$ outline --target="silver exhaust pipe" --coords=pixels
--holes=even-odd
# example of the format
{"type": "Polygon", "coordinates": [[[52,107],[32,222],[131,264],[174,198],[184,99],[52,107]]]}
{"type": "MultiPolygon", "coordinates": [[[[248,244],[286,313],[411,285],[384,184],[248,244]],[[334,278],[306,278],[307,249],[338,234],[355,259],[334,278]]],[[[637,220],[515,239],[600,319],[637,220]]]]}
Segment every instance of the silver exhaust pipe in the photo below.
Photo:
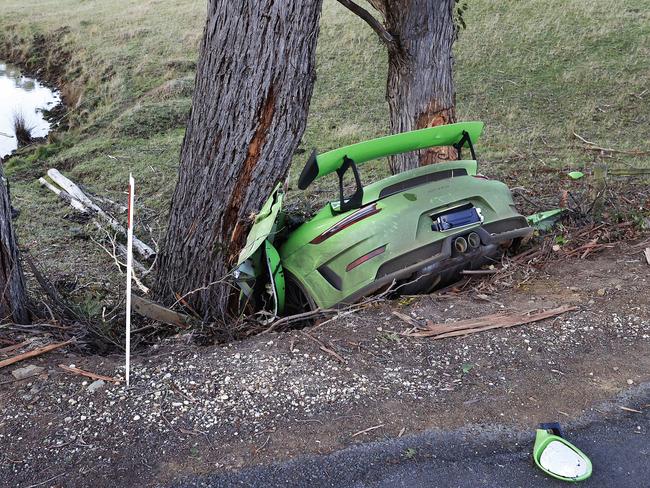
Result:
{"type": "Polygon", "coordinates": [[[460,253],[464,253],[466,252],[468,247],[468,243],[466,239],[462,237],[457,237],[454,241],[454,247],[456,251],[460,253]]]}
{"type": "Polygon", "coordinates": [[[475,232],[471,232],[468,236],[467,239],[469,246],[473,249],[479,248],[481,244],[481,240],[479,235],[475,232]]]}

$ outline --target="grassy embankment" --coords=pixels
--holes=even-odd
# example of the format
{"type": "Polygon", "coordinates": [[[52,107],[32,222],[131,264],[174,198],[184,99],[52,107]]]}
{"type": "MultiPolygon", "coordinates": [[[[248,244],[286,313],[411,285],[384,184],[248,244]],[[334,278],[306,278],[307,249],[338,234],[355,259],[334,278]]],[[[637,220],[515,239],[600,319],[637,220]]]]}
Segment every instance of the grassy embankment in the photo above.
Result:
{"type": "MultiPolygon", "coordinates": [[[[18,222],[22,242],[53,269],[74,275],[87,273],[98,282],[78,293],[103,295],[108,285],[105,274],[112,262],[97,246],[82,239],[87,229],[65,217],[72,212],[34,182],[50,167],[56,167],[98,192],[120,199],[130,170],[138,181],[141,216],[155,237],[160,235],[176,177],[176,168],[186,114],[190,106],[195,62],[205,11],[205,0],[146,0],[138,3],[124,0],[5,0],[0,15],[0,57],[45,66],[50,76],[60,77],[71,104],[70,131],[56,136],[56,144],[9,161],[6,174],[12,179],[14,203],[24,211],[18,222]]],[[[624,149],[648,148],[650,137],[650,16],[647,0],[606,0],[570,1],[528,0],[510,3],[473,0],[465,17],[468,26],[455,46],[458,118],[485,120],[488,129],[478,147],[485,173],[499,174],[518,184],[532,185],[544,168],[590,168],[598,154],[584,150],[571,133],[577,133],[602,146],[624,149]]],[[[384,98],[386,55],[372,30],[333,0],[325,0],[318,54],[318,80],[302,148],[328,149],[386,133],[388,113],[384,98]]],[[[613,153],[608,163],[647,165],[649,160],[613,153]]],[[[387,173],[384,163],[364,168],[367,181],[387,173]]],[[[317,186],[308,198],[322,200],[329,195],[317,186]]],[[[294,160],[294,178],[306,156],[305,152],[294,160]]]]}

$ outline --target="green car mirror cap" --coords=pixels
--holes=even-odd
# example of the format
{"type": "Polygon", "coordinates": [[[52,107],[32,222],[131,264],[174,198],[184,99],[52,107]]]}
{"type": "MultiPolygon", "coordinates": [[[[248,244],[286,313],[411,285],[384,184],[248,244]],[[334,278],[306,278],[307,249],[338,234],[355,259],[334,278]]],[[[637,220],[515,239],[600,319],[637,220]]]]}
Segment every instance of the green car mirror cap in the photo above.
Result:
{"type": "MultiPolygon", "coordinates": [[[[561,436],[555,434],[562,432],[554,429],[548,430],[545,428],[536,429],[536,437],[533,452],[534,463],[543,471],[547,474],[559,480],[571,482],[577,482],[585,480],[591,476],[592,472],[592,464],[588,457],[576,447],[561,436]]],[[[548,424],[542,424],[541,427],[543,427],[548,424]]]]}
{"type": "Polygon", "coordinates": [[[567,174],[571,179],[576,180],[584,177],[584,173],[583,173],[579,171],[573,171],[567,174]]]}

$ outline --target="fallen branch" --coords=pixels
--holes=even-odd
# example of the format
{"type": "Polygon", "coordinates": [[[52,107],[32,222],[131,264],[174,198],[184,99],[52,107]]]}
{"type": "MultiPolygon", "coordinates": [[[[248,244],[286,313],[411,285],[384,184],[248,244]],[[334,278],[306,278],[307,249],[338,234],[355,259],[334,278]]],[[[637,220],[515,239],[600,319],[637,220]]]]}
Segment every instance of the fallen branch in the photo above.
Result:
{"type": "Polygon", "coordinates": [[[581,253],[581,259],[583,259],[589,254],[597,251],[601,251],[605,249],[617,247],[615,244],[601,244],[597,242],[597,239],[594,240],[589,242],[572,250],[566,252],[566,256],[572,256],[581,253]]]}
{"type": "Polygon", "coordinates": [[[83,213],[91,213],[90,209],[84,205],[65,191],[58,188],[48,182],[48,181],[41,177],[38,181],[43,186],[50,190],[58,196],[64,201],[80,212],[83,213]]]}
{"type": "MultiPolygon", "coordinates": [[[[49,177],[72,197],[96,213],[100,217],[107,222],[110,227],[121,235],[126,236],[128,231],[116,220],[105,212],[98,206],[87,196],[83,192],[76,184],[63,175],[56,169],[51,169],[46,173],[49,177]]],[[[145,259],[149,259],[156,255],[154,250],[136,237],[133,237],[133,248],[145,259]]]]}
{"type": "MultiPolygon", "coordinates": [[[[334,316],[317,325],[316,329],[327,323],[336,320],[341,317],[366,308],[382,301],[390,293],[400,288],[394,288],[396,282],[394,281],[383,291],[376,295],[368,297],[362,301],[350,305],[341,309],[336,308],[322,309],[318,308],[314,310],[280,318],[272,323],[270,327],[259,333],[264,334],[279,330],[280,325],[286,326],[292,323],[319,316],[323,317],[331,314],[334,316]]],[[[410,283],[405,283],[403,286],[410,283]]]]}
{"type": "Polygon", "coordinates": [[[119,204],[112,200],[104,196],[95,195],[90,192],[84,187],[83,189],[88,198],[96,202],[98,206],[102,205],[102,204],[112,208],[114,212],[121,214],[125,214],[127,211],[127,207],[123,205],[119,204]]]}
{"type": "MultiPolygon", "coordinates": [[[[106,233],[108,241],[111,243],[112,251],[97,240],[91,237],[91,240],[112,257],[120,273],[122,272],[122,268],[126,268],[126,264],[120,261],[117,256],[118,251],[125,259],[127,256],[127,247],[117,242],[115,238],[108,233],[95,219],[94,223],[98,229],[106,233]]],[[[132,279],[141,291],[145,294],[149,293],[149,288],[145,286],[137,276],[135,272],[136,270],[143,273],[143,277],[147,271],[145,267],[136,260],[132,258],[132,264],[133,268],[132,273],[132,279]]]]}
{"type": "Polygon", "coordinates": [[[1,349],[0,350],[0,354],[7,354],[23,347],[27,345],[32,341],[29,340],[24,341],[24,342],[5,347],[1,349]]]}
{"type": "Polygon", "coordinates": [[[75,367],[67,366],[63,364],[59,364],[60,368],[70,373],[82,376],[87,377],[94,380],[101,380],[113,383],[118,384],[121,382],[115,378],[97,374],[80,369],[75,367]]]}
{"type": "Polygon", "coordinates": [[[646,248],[645,248],[643,252],[646,260],[647,264],[650,265],[650,247],[646,248]]]}
{"type": "Polygon", "coordinates": [[[621,150],[609,148],[605,148],[597,145],[593,142],[586,140],[585,138],[574,132],[573,133],[574,136],[584,143],[589,146],[584,148],[588,150],[593,150],[603,152],[615,153],[626,154],[630,155],[641,156],[650,154],[650,151],[626,150],[621,150]]]}
{"type": "Polygon", "coordinates": [[[444,323],[430,324],[418,331],[408,332],[402,334],[413,337],[432,337],[436,339],[466,335],[496,328],[507,328],[539,321],[578,309],[574,306],[562,306],[557,308],[545,311],[529,314],[512,313],[508,314],[493,314],[473,319],[462,320],[452,323],[444,323]]]}
{"type": "Polygon", "coordinates": [[[516,263],[529,263],[539,257],[543,254],[541,250],[532,249],[527,252],[522,253],[513,257],[513,261],[516,263]],[[529,252],[533,250],[535,252],[529,252]]]}
{"type": "Polygon", "coordinates": [[[31,351],[26,352],[12,357],[2,361],[0,361],[0,369],[20,361],[44,354],[51,351],[65,346],[71,343],[73,341],[67,341],[65,342],[57,343],[37,348],[31,351]]]}
{"type": "Polygon", "coordinates": [[[332,356],[341,363],[345,363],[345,359],[337,353],[331,348],[327,347],[323,342],[306,332],[302,331],[302,334],[313,341],[319,345],[320,350],[332,356]]]}

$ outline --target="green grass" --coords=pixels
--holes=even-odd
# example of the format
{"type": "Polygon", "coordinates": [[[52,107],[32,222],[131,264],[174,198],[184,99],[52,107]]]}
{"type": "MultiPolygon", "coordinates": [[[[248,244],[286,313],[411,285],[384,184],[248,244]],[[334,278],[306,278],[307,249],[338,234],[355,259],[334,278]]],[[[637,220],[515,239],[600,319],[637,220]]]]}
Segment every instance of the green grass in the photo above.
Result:
{"type": "MultiPolygon", "coordinates": [[[[56,245],[58,231],[71,226],[64,218],[70,211],[33,182],[50,167],[58,167],[93,190],[122,200],[129,170],[136,176],[140,206],[149,209],[142,215],[156,237],[161,234],[176,178],[175,171],[193,84],[193,73],[205,15],[205,0],[103,0],[5,0],[0,15],[0,58],[17,57],[55,65],[61,51],[71,53],[64,74],[66,88],[80,101],[69,117],[72,128],[60,136],[54,150],[21,157],[8,165],[7,174],[12,179],[16,204],[22,208],[24,217],[18,221],[22,241],[45,255],[56,245]],[[35,48],[34,35],[48,34],[46,49],[35,48]]],[[[455,47],[458,118],[485,120],[486,133],[478,148],[484,172],[500,175],[519,184],[534,184],[542,167],[587,169],[600,157],[594,152],[585,151],[572,135],[573,131],[601,146],[623,149],[650,149],[650,11],[647,0],[521,0],[513,3],[473,0],[465,16],[467,25],[455,47]]],[[[295,158],[292,174],[294,179],[312,147],[325,150],[387,133],[388,109],[384,99],[387,62],[385,50],[367,25],[333,0],[325,0],[318,52],[318,78],[302,148],[306,150],[295,158]]],[[[322,182],[300,198],[319,203],[331,195],[333,180],[322,182]]],[[[70,252],[84,252],[80,244],[58,251],[54,269],[71,270],[70,252]]],[[[364,179],[368,181],[388,174],[384,161],[363,167],[364,179]]],[[[648,159],[613,154],[605,160],[611,164],[648,165],[648,159]]],[[[95,255],[109,267],[111,260],[95,255]]]]}

